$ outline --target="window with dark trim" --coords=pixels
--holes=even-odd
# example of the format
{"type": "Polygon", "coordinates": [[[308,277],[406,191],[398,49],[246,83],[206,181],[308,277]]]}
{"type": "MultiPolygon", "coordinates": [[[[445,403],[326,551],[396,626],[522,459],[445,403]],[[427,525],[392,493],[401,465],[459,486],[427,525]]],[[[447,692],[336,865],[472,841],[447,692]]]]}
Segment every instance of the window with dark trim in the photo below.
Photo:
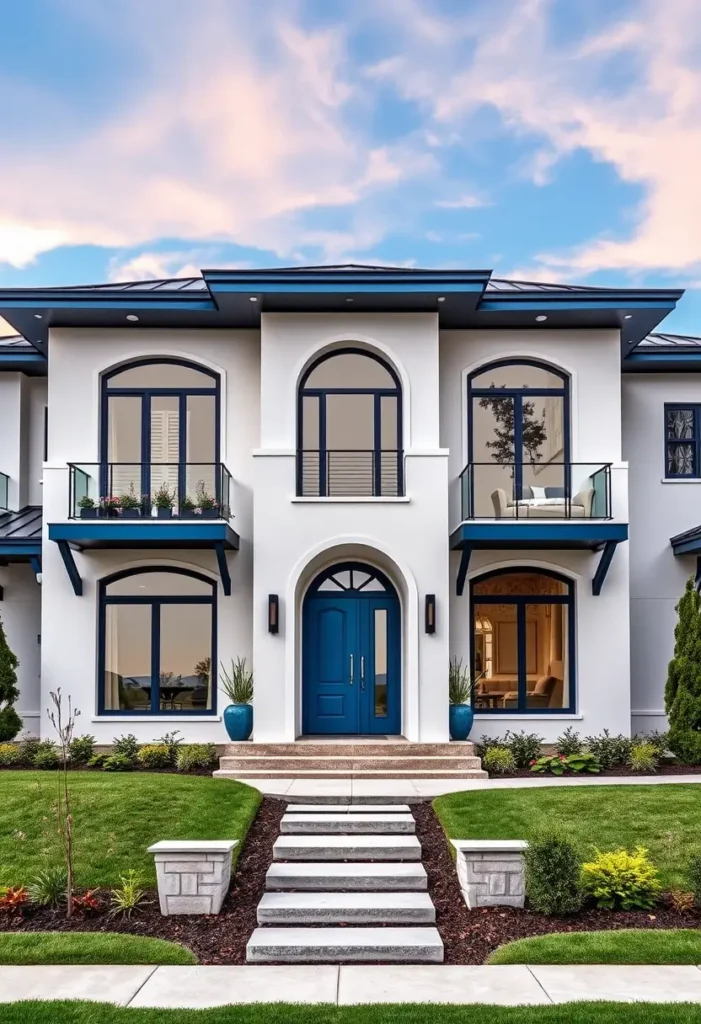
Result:
{"type": "Polygon", "coordinates": [[[216,583],[209,578],[193,571],[162,566],[119,572],[99,581],[98,672],[98,713],[106,715],[129,715],[210,714],[216,710],[216,689],[213,668],[216,664],[216,583]]]}
{"type": "Polygon", "coordinates": [[[301,496],[395,496],[403,494],[402,395],[399,377],[393,367],[377,354],[363,349],[350,347],[323,353],[304,373],[299,383],[298,398],[297,492],[301,496]]]}
{"type": "Polygon", "coordinates": [[[574,637],[574,583],[562,574],[531,568],[509,568],[488,573],[472,580],[470,602],[472,642],[472,674],[476,684],[474,707],[476,714],[566,714],[575,712],[574,637]]]}
{"type": "Polygon", "coordinates": [[[701,478],[701,404],[665,404],[665,477],[670,478],[701,478]]]}

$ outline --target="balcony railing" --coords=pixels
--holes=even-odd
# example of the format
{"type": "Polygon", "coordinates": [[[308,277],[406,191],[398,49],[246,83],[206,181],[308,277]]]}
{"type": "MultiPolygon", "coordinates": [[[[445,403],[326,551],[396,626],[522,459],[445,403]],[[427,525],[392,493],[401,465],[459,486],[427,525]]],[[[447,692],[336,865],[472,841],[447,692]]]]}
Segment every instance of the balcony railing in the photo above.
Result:
{"type": "Polygon", "coordinates": [[[404,450],[297,450],[297,495],[305,497],[395,497],[404,495],[404,450]]]}
{"type": "Polygon", "coordinates": [[[0,512],[9,511],[9,477],[4,473],[0,472],[0,512]]]}
{"type": "Polygon", "coordinates": [[[231,507],[232,477],[223,463],[120,463],[69,463],[69,518],[221,518],[232,519],[231,507]]]}
{"type": "Polygon", "coordinates": [[[460,475],[462,519],[607,519],[611,519],[611,464],[567,463],[520,463],[475,462],[467,464],[460,475]]]}

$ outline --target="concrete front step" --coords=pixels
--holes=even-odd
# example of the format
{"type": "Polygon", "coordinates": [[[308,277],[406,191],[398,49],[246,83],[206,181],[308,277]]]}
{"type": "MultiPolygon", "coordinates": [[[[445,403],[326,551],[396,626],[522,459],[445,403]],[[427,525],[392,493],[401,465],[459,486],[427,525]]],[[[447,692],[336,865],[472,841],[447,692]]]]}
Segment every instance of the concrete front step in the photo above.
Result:
{"type": "Polygon", "coordinates": [[[405,741],[369,741],[365,742],[309,741],[304,740],[291,743],[265,743],[245,742],[225,744],[223,752],[224,756],[253,758],[260,757],[328,757],[332,756],[349,757],[397,756],[402,757],[453,756],[474,756],[474,744],[470,741],[442,743],[416,743],[405,741]]]}
{"type": "Polygon", "coordinates": [[[273,848],[273,860],[304,861],[363,861],[374,860],[397,861],[421,861],[421,846],[416,836],[410,835],[387,836],[383,835],[316,835],[306,836],[282,835],[277,838],[273,848]]]}
{"type": "Polygon", "coordinates": [[[288,890],[325,892],[338,891],[426,891],[428,887],[426,870],[421,863],[409,862],[346,863],[338,862],[274,862],[270,866],[266,875],[266,889],[270,891],[288,890]]]}
{"type": "Polygon", "coordinates": [[[475,756],[395,757],[378,757],[316,756],[272,757],[260,756],[254,758],[225,756],[220,758],[220,768],[227,771],[270,770],[296,775],[307,770],[328,770],[352,772],[375,771],[411,771],[418,774],[426,770],[431,771],[444,770],[448,772],[480,770],[481,760],[475,756]]]}
{"type": "Polygon", "coordinates": [[[313,834],[378,834],[391,835],[415,833],[415,820],[411,814],[394,813],[388,814],[367,813],[347,814],[329,814],[316,812],[310,814],[286,813],[281,820],[279,831],[283,834],[308,835],[313,834]]]}
{"type": "Polygon", "coordinates": [[[259,925],[276,925],[363,924],[380,923],[388,925],[413,924],[435,924],[436,911],[428,892],[265,892],[257,909],[257,920],[259,925]]]}
{"type": "Polygon", "coordinates": [[[436,770],[410,770],[398,771],[387,769],[379,769],[370,771],[322,770],[291,770],[279,771],[271,768],[255,770],[247,768],[239,770],[215,770],[212,775],[216,778],[229,778],[237,780],[260,779],[340,779],[432,779],[463,780],[488,778],[487,772],[479,770],[448,771],[444,769],[436,770]]]}
{"type": "Polygon", "coordinates": [[[287,803],[286,813],[338,814],[359,813],[369,813],[373,814],[382,813],[410,813],[410,808],[408,804],[373,804],[369,803],[357,804],[323,804],[319,803],[311,804],[300,804],[287,803]]]}
{"type": "Polygon", "coordinates": [[[423,963],[442,963],[444,950],[440,935],[435,927],[377,928],[368,927],[348,928],[321,927],[317,928],[259,928],[255,929],[247,945],[247,963],[299,963],[322,962],[344,963],[363,962],[423,963]]]}

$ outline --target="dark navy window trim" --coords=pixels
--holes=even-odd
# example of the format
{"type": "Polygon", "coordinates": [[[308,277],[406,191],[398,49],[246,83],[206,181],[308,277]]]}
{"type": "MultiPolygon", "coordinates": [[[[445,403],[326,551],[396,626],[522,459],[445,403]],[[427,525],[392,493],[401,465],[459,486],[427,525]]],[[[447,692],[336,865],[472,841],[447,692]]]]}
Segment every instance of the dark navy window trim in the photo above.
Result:
{"type": "Polygon", "coordinates": [[[477,676],[475,661],[475,605],[494,604],[515,604],[517,612],[517,623],[518,704],[516,708],[493,708],[475,709],[475,715],[563,715],[576,715],[576,689],[575,648],[576,635],[575,620],[575,582],[559,572],[528,566],[515,565],[485,573],[472,579],[470,583],[471,674],[474,680],[477,676]],[[563,604],[567,606],[567,654],[569,697],[567,706],[558,708],[536,708],[527,706],[526,687],[526,606],[530,604],[563,604]],[[490,578],[519,573],[551,577],[567,586],[567,594],[555,595],[474,594],[474,586],[490,578]]]}
{"type": "Polygon", "coordinates": [[[692,403],[680,403],[666,403],[664,407],[664,451],[665,479],[701,479],[701,405],[692,403]],[[692,436],[688,438],[678,438],[670,437],[668,431],[668,414],[676,412],[692,412],[692,436]],[[687,473],[674,471],[671,467],[669,455],[670,447],[678,447],[683,445],[692,446],[692,455],[691,472],[687,473]]]}
{"type": "Polygon", "coordinates": [[[98,673],[97,696],[98,715],[113,716],[149,716],[156,715],[164,717],[185,715],[191,717],[216,715],[217,697],[216,675],[217,657],[217,584],[211,578],[195,571],[169,566],[148,566],[119,571],[98,581],[98,673]],[[212,675],[210,681],[212,691],[211,708],[198,710],[161,711],[159,704],[159,686],[152,683],[160,678],[160,607],[165,604],[207,604],[211,606],[212,625],[211,644],[212,675]],[[151,605],[151,707],[143,711],[131,709],[106,709],[105,700],[106,608],[108,604],[151,605]],[[149,573],[167,573],[194,578],[211,586],[211,595],[109,595],[106,590],[110,583],[132,576],[140,576],[149,573]]]}

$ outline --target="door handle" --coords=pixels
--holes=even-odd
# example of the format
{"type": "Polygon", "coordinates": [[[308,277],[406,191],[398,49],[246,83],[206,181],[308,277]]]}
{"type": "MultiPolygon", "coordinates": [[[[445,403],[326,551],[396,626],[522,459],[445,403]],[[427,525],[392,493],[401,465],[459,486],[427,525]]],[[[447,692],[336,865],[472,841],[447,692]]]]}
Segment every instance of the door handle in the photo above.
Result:
{"type": "Polygon", "coordinates": [[[361,686],[361,690],[365,690],[365,657],[361,655],[360,664],[360,672],[361,686]]]}
{"type": "Polygon", "coordinates": [[[350,655],[350,673],[349,682],[352,687],[354,680],[354,657],[352,653],[350,655]]]}

